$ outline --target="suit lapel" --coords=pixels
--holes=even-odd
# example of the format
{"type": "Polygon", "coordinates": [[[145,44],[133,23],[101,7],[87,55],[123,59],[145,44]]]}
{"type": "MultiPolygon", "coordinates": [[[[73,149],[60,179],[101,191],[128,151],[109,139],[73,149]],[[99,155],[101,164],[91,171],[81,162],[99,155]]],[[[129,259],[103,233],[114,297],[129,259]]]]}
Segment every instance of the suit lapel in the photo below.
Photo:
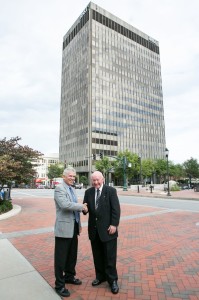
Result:
{"type": "Polygon", "coordinates": [[[68,196],[71,202],[73,202],[72,196],[68,189],[66,184],[64,182],[63,186],[66,192],[66,193],[68,196]]]}
{"type": "Polygon", "coordinates": [[[102,204],[104,200],[105,202],[107,188],[104,184],[103,186],[102,193],[101,194],[100,201],[102,204]]]}
{"type": "Polygon", "coordinates": [[[95,188],[93,187],[91,191],[91,205],[94,210],[95,208],[95,188]]]}

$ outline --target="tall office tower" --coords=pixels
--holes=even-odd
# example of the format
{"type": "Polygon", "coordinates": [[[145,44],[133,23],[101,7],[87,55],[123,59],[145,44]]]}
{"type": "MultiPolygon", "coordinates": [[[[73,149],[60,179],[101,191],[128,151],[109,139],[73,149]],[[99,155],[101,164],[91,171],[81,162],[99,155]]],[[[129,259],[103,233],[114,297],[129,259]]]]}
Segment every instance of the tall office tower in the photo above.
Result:
{"type": "Polygon", "coordinates": [[[86,173],[90,174],[94,167],[93,154],[98,158],[100,153],[106,156],[115,156],[120,151],[128,150],[145,158],[163,158],[165,147],[165,132],[163,102],[160,59],[158,42],[149,36],[91,2],[89,4],[64,37],[63,42],[62,75],[60,119],[60,161],[73,165],[80,174],[86,173]]]}

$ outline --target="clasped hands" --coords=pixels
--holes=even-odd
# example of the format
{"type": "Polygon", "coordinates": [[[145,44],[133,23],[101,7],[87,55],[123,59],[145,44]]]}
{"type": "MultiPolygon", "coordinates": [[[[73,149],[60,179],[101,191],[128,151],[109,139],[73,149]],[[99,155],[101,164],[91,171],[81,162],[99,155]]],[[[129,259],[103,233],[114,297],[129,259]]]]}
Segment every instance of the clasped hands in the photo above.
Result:
{"type": "Polygon", "coordinates": [[[85,213],[87,213],[88,212],[87,203],[85,203],[84,202],[82,211],[85,213]]]}

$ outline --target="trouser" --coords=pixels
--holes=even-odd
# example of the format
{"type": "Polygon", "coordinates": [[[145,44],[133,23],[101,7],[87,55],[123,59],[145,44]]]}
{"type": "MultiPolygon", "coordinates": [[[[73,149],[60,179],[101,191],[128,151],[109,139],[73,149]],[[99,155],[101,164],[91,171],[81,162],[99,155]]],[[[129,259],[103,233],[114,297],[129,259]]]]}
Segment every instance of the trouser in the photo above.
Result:
{"type": "Polygon", "coordinates": [[[65,279],[72,279],[76,274],[76,273],[75,269],[77,260],[78,240],[78,225],[75,221],[74,230],[74,234],[72,238],[65,238],[55,237],[55,242],[54,261],[55,283],[55,288],[58,289],[63,288],[65,285],[65,279]]]}
{"type": "Polygon", "coordinates": [[[102,242],[99,237],[98,233],[96,233],[95,239],[91,241],[91,245],[93,256],[95,268],[96,278],[100,280],[107,280],[111,285],[114,280],[118,280],[118,276],[116,267],[117,251],[117,238],[114,239],[106,242],[102,242]]]}

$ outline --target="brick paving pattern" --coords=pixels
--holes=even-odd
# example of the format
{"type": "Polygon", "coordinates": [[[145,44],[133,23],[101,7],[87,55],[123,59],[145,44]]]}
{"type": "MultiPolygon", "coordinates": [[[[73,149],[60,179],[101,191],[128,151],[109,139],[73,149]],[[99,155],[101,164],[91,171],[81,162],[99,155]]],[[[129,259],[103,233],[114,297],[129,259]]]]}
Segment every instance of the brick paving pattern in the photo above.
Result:
{"type": "MultiPolygon", "coordinates": [[[[114,299],[127,300],[181,300],[199,300],[199,226],[196,225],[199,221],[199,213],[184,211],[140,206],[129,204],[121,204],[122,217],[119,229],[118,248],[118,258],[117,265],[119,277],[118,283],[120,288],[119,294],[115,295],[112,294],[106,282],[97,287],[92,287],[91,283],[95,276],[90,243],[88,239],[86,221],[87,223],[87,216],[82,216],[82,221],[84,225],[79,241],[78,261],[76,270],[78,276],[83,282],[81,286],[66,285],[71,293],[70,299],[83,300],[110,300],[114,299]]],[[[47,198],[42,200],[37,198],[31,199],[26,198],[22,199],[16,199],[12,201],[22,207],[22,212],[11,218],[0,221],[0,230],[3,234],[16,233],[16,236],[9,238],[10,242],[16,247],[53,288],[54,286],[54,272],[53,267],[54,237],[52,229],[54,225],[55,213],[54,200],[47,198]],[[43,232],[44,228],[49,228],[48,232],[43,232]]]]}

